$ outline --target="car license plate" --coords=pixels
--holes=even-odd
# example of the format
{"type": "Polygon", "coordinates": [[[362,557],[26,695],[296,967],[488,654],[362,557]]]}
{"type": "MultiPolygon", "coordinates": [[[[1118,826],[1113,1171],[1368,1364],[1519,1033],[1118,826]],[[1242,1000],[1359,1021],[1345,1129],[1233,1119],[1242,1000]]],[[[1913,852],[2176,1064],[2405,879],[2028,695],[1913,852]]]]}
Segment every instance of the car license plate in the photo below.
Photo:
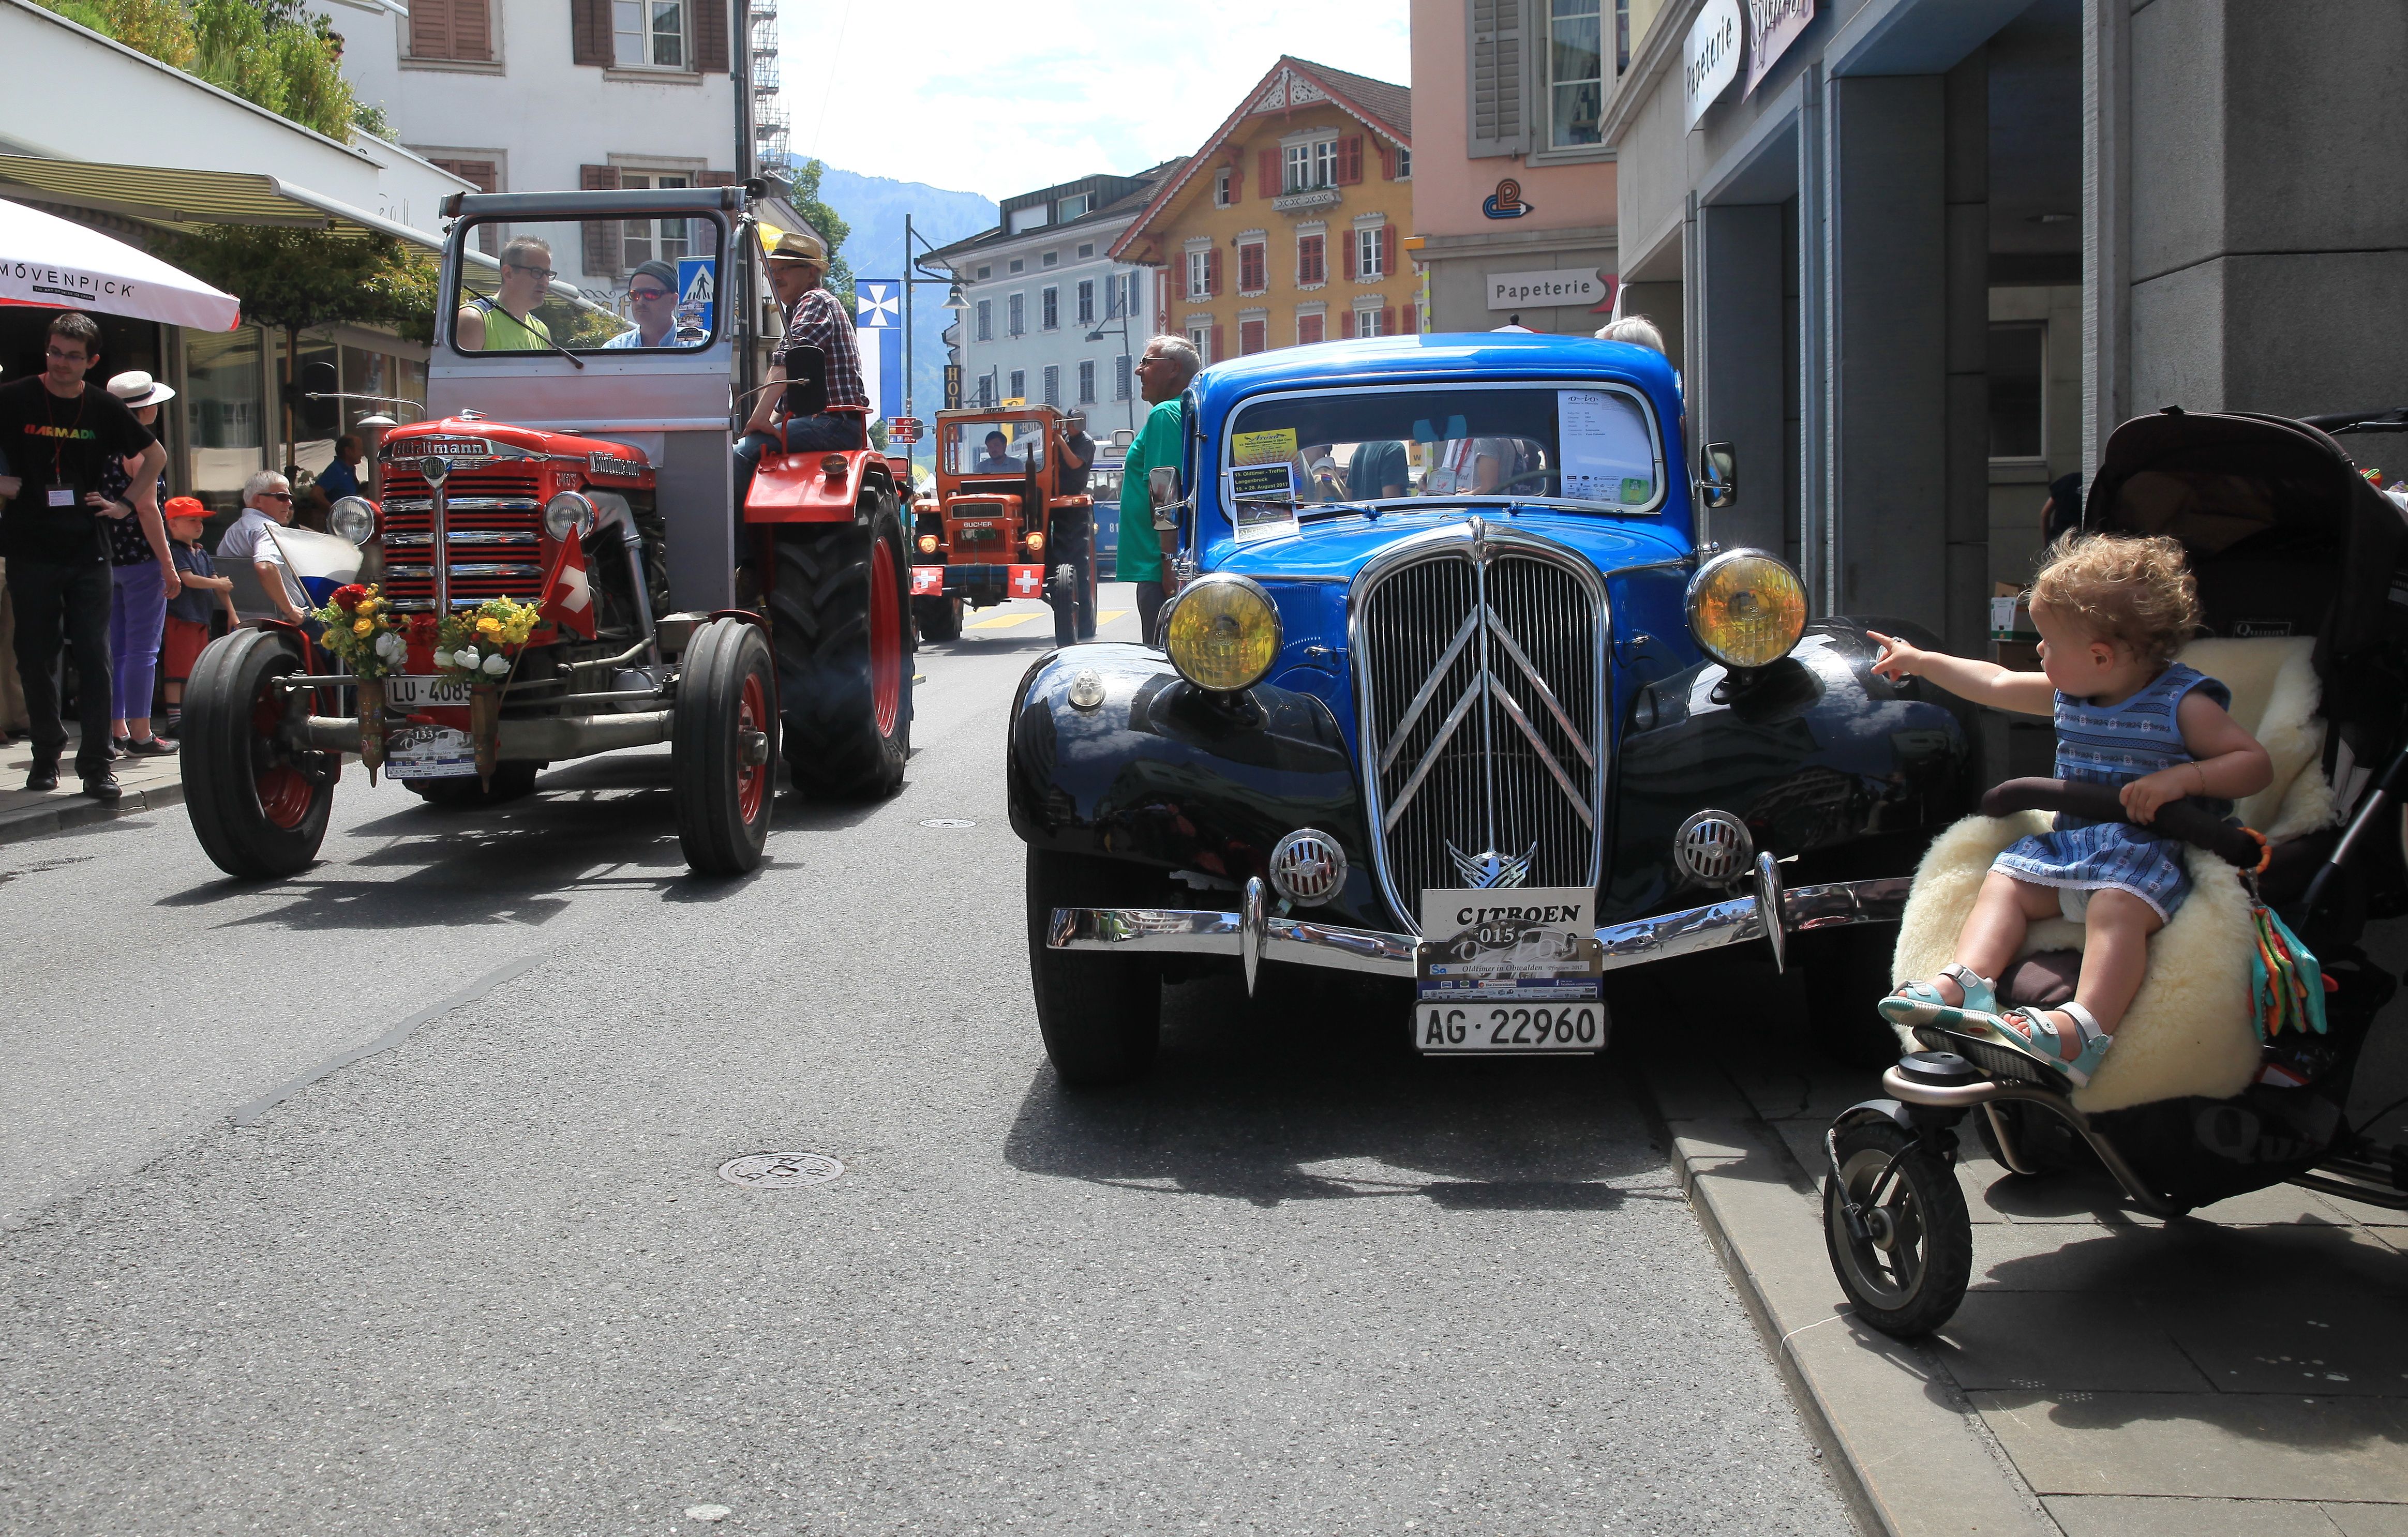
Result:
{"type": "Polygon", "coordinates": [[[1605,1046],[1611,1027],[1602,1000],[1602,947],[1594,935],[1594,890],[1580,888],[1492,889],[1424,890],[1421,915],[1424,938],[1416,947],[1415,1047],[1427,1054],[1561,1054],[1597,1052],[1605,1046]]]}
{"type": "Polygon", "coordinates": [[[385,701],[388,713],[405,715],[419,713],[431,708],[468,708],[471,698],[471,685],[466,679],[430,675],[398,675],[385,679],[385,701]]]}
{"type": "Polygon", "coordinates": [[[466,732],[437,726],[408,726],[391,732],[386,738],[385,774],[398,780],[471,776],[477,774],[472,742],[466,732]]]}

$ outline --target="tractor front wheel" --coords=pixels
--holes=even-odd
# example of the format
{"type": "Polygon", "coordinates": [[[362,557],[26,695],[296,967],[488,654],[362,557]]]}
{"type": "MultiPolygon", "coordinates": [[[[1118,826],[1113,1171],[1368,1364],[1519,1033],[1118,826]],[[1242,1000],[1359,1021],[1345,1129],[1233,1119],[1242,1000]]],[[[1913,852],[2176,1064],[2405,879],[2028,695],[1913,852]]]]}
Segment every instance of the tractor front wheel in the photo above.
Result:
{"type": "Polygon", "coordinates": [[[304,670],[300,641],[280,632],[242,628],[222,638],[203,651],[187,684],[181,757],[188,814],[204,851],[226,874],[244,879],[279,878],[295,874],[314,862],[326,831],[339,759],[336,754],[289,750],[276,735],[284,714],[285,692],[274,679],[304,670]]]}
{"type": "Polygon", "coordinates": [[[956,594],[912,599],[912,605],[921,639],[931,644],[956,640],[962,633],[964,619],[964,600],[956,594]]]}
{"type": "Polygon", "coordinates": [[[881,510],[865,522],[838,527],[788,524],[777,530],[775,579],[767,597],[776,651],[779,706],[783,718],[787,758],[796,787],[822,799],[877,799],[900,789],[909,754],[911,710],[910,627],[903,536],[895,515],[881,510]]]}
{"type": "Polygon", "coordinates": [[[757,626],[742,619],[722,619],[700,627],[688,647],[681,674],[671,723],[673,796],[681,847],[690,867],[704,875],[747,875],[762,863],[769,826],[779,724],[771,704],[774,687],[770,648],[757,626]]]}

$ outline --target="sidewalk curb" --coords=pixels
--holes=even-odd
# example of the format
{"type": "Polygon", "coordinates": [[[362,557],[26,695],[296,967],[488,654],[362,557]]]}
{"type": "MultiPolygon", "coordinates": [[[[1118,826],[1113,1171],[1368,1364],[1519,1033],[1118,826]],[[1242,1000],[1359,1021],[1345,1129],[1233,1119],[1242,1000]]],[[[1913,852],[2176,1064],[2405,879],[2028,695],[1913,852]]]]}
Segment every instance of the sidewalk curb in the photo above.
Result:
{"type": "Polygon", "coordinates": [[[123,817],[156,811],[183,804],[185,797],[181,780],[174,784],[126,792],[112,805],[73,795],[63,797],[58,804],[29,807],[0,820],[0,845],[42,837],[123,817]]]}
{"type": "Polygon", "coordinates": [[[1818,1181],[1802,1175],[1775,1133],[1716,1073],[1710,1083],[1667,1062],[1647,1062],[1641,1075],[1665,1132],[1670,1161],[1700,1225],[1757,1328],[1808,1430],[1863,1530],[1882,1537],[2057,1537],[2060,1530],[2000,1450],[1961,1390],[1920,1351],[1851,1320],[1821,1240],[1818,1181]]]}

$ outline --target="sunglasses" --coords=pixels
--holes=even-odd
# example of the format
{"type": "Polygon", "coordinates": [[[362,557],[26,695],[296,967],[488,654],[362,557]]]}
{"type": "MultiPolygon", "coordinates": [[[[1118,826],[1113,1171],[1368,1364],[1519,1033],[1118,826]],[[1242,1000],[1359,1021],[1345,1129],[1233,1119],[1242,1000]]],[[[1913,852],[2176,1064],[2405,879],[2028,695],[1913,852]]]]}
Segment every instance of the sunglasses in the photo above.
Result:
{"type": "Polygon", "coordinates": [[[558,275],[554,269],[528,266],[519,263],[509,263],[512,269],[536,276],[547,282],[552,280],[558,275]]]}
{"type": "Polygon", "coordinates": [[[294,499],[290,492],[263,492],[258,494],[261,499],[270,499],[289,503],[294,499]]]}
{"type": "Polygon", "coordinates": [[[641,300],[654,300],[669,297],[669,291],[663,289],[638,289],[630,288],[629,292],[630,298],[641,300]]]}

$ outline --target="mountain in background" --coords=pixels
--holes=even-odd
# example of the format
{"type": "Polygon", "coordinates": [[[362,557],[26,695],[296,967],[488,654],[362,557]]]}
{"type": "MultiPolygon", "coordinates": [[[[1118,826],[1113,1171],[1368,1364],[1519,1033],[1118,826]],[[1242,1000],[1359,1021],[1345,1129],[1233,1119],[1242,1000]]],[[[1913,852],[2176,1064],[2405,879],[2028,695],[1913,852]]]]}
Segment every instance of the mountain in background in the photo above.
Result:
{"type": "MultiPolygon", "coordinates": [[[[996,204],[982,195],[858,174],[828,166],[820,184],[821,198],[852,227],[840,249],[858,279],[894,279],[904,276],[904,219],[909,214],[914,233],[937,248],[994,226],[999,218],[996,204]]],[[[913,407],[923,421],[930,421],[943,402],[942,372],[948,354],[941,335],[954,317],[941,306],[947,292],[943,287],[922,287],[913,294],[913,407]]],[[[917,457],[924,466],[932,462],[924,441],[917,457]]]]}

